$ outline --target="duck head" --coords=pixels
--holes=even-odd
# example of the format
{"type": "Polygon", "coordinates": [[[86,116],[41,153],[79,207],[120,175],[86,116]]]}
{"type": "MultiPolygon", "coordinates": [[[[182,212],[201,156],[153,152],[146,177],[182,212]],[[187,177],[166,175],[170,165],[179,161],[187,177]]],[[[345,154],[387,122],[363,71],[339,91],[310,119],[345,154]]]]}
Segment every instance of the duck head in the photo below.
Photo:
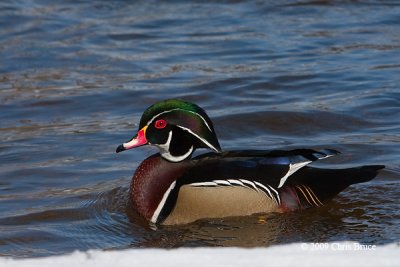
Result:
{"type": "Polygon", "coordinates": [[[141,118],[137,134],[128,142],[121,144],[116,151],[117,153],[122,151],[149,144],[159,148],[161,156],[165,159],[172,162],[179,162],[191,157],[192,153],[198,148],[207,148],[217,152],[221,151],[220,146],[211,121],[203,109],[196,105],[185,101],[174,99],[169,99],[155,104],[146,109],[141,118]]]}

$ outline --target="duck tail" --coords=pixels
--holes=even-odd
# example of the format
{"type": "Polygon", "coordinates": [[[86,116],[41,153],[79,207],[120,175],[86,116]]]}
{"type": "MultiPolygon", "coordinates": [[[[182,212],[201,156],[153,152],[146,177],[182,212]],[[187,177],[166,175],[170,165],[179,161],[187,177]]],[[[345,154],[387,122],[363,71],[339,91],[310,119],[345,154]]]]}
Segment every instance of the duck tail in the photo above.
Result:
{"type": "Polygon", "coordinates": [[[320,206],[334,197],[349,186],[353,184],[361,183],[369,181],[376,177],[379,170],[380,170],[386,167],[383,165],[370,165],[364,166],[343,169],[324,169],[309,167],[304,167],[292,175],[288,180],[285,187],[281,189],[284,201],[292,204],[286,204],[286,206],[291,207],[295,206],[302,207],[320,206]],[[298,204],[294,205],[293,195],[297,196],[296,200],[298,204]]]}
{"type": "Polygon", "coordinates": [[[367,182],[373,179],[377,176],[379,170],[385,168],[385,165],[365,165],[367,166],[363,166],[354,168],[350,168],[349,170],[354,170],[354,175],[347,176],[348,185],[359,183],[367,182]]]}

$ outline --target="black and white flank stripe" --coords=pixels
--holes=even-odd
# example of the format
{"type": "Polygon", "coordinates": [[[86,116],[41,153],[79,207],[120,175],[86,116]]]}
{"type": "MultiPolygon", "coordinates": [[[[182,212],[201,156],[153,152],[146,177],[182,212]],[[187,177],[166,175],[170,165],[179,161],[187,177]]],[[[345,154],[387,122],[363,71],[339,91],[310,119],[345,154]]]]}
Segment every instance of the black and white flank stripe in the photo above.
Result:
{"type": "Polygon", "coordinates": [[[271,186],[267,184],[265,185],[259,182],[246,179],[227,179],[225,180],[214,180],[210,181],[193,183],[189,184],[190,186],[199,187],[207,187],[230,186],[238,186],[248,188],[263,193],[272,200],[279,206],[281,202],[280,197],[278,191],[271,186]]]}

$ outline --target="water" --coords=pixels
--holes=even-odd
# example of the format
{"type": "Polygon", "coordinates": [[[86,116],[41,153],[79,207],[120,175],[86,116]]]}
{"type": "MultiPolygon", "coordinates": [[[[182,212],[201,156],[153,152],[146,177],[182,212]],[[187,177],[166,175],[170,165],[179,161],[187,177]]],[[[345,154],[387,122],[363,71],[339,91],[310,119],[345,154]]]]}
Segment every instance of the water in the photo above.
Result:
{"type": "Polygon", "coordinates": [[[400,155],[400,89],[400,4],[396,1],[229,1],[219,3],[177,1],[165,3],[154,1],[75,1],[23,0],[0,2],[0,256],[33,257],[67,253],[77,249],[118,249],[135,247],[264,246],[294,242],[317,242],[352,240],[367,244],[384,244],[400,241],[400,155]],[[206,109],[213,121],[223,149],[272,148],[334,148],[344,153],[315,165],[325,167],[344,167],[367,164],[385,164],[389,167],[376,179],[368,183],[352,186],[322,208],[288,214],[226,219],[207,220],[184,226],[152,228],[131,210],[127,198],[131,176],[138,164],[146,157],[156,152],[154,148],[142,148],[116,155],[115,147],[135,134],[142,111],[156,101],[175,97],[195,102],[206,109]]]}

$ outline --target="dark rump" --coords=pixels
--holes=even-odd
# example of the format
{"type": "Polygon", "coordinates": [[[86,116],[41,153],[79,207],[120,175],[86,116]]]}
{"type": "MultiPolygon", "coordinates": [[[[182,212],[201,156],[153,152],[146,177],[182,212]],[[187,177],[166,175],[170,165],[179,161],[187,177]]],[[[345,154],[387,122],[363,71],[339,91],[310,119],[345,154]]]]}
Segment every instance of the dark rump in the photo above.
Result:
{"type": "Polygon", "coordinates": [[[323,202],[331,199],[349,186],[353,184],[367,182],[375,178],[379,170],[386,167],[383,165],[370,165],[344,169],[322,169],[310,167],[304,167],[292,175],[285,184],[286,186],[307,185],[316,193],[319,199],[323,202]]]}

